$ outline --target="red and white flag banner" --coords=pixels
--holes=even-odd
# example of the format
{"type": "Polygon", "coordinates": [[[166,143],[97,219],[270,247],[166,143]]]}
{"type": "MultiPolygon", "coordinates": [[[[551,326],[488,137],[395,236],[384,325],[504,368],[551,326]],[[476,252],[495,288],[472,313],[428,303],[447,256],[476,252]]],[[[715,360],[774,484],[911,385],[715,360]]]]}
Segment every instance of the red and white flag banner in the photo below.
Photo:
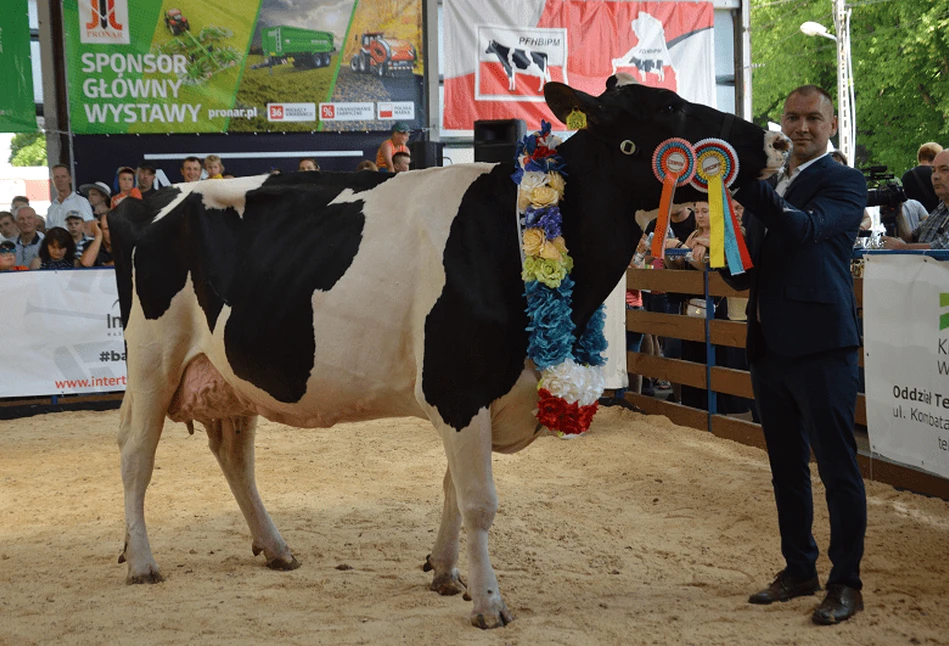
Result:
{"type": "Polygon", "coordinates": [[[606,78],[617,72],[631,73],[644,85],[671,89],[690,101],[715,106],[714,6],[712,2],[641,2],[566,0],[444,0],[444,105],[442,128],[448,131],[471,131],[475,120],[523,118],[529,131],[538,129],[542,118],[557,124],[543,100],[543,85],[557,80],[595,96],[604,91],[606,78]]]}

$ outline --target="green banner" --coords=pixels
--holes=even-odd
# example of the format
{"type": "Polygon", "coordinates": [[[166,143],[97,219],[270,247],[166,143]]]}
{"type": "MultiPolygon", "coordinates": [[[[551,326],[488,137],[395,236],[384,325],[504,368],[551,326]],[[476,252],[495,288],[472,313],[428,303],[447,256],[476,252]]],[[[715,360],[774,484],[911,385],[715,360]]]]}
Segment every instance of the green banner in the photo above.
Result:
{"type": "Polygon", "coordinates": [[[37,127],[32,78],[30,32],[27,0],[3,0],[0,4],[0,88],[4,88],[0,95],[0,132],[35,132],[37,127]]]}
{"type": "Polygon", "coordinates": [[[419,128],[423,123],[422,0],[307,0],[299,3],[282,0],[62,0],[71,127],[75,134],[264,132],[335,130],[389,130],[397,120],[419,128]]]}

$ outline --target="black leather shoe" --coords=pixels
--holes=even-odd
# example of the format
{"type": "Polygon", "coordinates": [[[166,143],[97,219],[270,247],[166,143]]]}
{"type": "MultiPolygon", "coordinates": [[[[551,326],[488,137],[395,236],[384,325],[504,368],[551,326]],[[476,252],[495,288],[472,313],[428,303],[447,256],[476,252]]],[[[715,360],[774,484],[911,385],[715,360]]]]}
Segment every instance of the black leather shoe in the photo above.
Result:
{"type": "Polygon", "coordinates": [[[827,594],[822,602],[812,615],[813,623],[821,625],[832,625],[846,620],[863,609],[862,594],[860,590],[841,584],[828,584],[827,589],[827,594]]]}
{"type": "Polygon", "coordinates": [[[766,605],[778,601],[787,601],[795,597],[811,595],[822,588],[817,577],[802,580],[796,579],[786,574],[786,571],[781,571],[770,586],[750,596],[749,603],[766,605]]]}

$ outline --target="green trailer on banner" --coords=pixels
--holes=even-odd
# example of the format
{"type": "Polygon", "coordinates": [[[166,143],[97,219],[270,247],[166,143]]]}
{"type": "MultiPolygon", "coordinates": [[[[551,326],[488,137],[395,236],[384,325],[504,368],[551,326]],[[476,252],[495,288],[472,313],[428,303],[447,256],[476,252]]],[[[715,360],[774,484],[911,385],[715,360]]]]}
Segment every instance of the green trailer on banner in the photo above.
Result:
{"type": "Polygon", "coordinates": [[[287,26],[278,26],[265,29],[262,35],[262,50],[271,57],[270,64],[277,64],[283,62],[292,62],[294,66],[303,69],[329,67],[332,55],[336,50],[332,33],[287,26]]]}

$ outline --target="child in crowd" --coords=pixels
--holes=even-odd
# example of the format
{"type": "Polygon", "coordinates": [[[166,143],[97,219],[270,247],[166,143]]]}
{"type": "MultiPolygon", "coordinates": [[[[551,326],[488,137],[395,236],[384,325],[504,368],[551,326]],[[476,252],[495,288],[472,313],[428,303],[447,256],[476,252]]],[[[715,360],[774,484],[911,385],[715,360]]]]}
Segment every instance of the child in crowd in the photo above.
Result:
{"type": "Polygon", "coordinates": [[[111,198],[111,189],[103,182],[99,181],[94,183],[80,186],[79,193],[88,200],[93,211],[94,216],[98,217],[109,211],[111,198]]]}
{"type": "Polygon", "coordinates": [[[41,242],[38,256],[31,261],[29,269],[72,269],[76,266],[75,253],[76,246],[73,238],[67,230],[61,227],[52,227],[41,242]]]}
{"type": "Polygon", "coordinates": [[[16,265],[16,244],[11,241],[5,240],[0,243],[0,272],[5,271],[18,271],[27,270],[28,267],[16,265]]]}
{"type": "Polygon", "coordinates": [[[135,185],[135,170],[130,167],[121,167],[117,173],[117,177],[119,192],[111,198],[110,208],[114,208],[125,198],[130,197],[141,200],[142,196],[141,192],[135,185]]]}
{"type": "Polygon", "coordinates": [[[224,168],[223,163],[220,157],[212,154],[205,157],[204,166],[208,176],[208,179],[222,179],[224,168]]]}

